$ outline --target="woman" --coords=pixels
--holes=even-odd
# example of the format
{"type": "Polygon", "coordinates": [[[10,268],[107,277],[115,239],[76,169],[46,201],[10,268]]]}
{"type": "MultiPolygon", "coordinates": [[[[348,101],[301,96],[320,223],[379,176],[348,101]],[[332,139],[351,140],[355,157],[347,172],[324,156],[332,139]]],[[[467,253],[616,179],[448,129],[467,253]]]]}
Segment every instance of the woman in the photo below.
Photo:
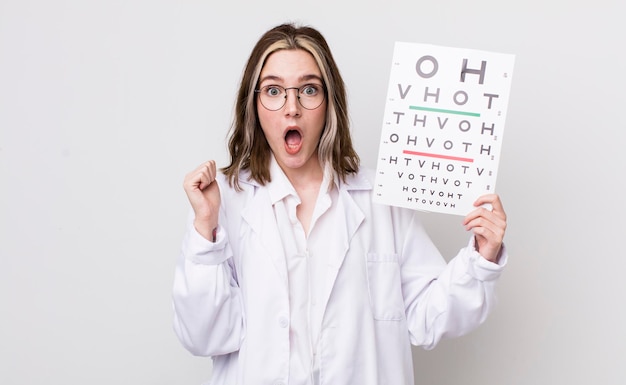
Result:
{"type": "Polygon", "coordinates": [[[507,219],[498,195],[486,195],[476,200],[477,209],[465,217],[463,225],[474,233],[469,243],[447,265],[411,210],[371,203],[373,172],[362,171],[350,138],[345,87],[324,36],[313,28],[284,24],[267,31],[254,47],[244,72],[237,99],[235,117],[229,143],[230,163],[218,173],[215,162],[210,160],[185,176],[184,185],[192,210],[175,277],[173,293],[175,331],[183,345],[193,354],[213,357],[213,384],[358,384],[363,385],[414,384],[410,344],[433,348],[441,338],[463,335],[483,322],[494,302],[494,285],[507,259],[502,244],[507,219]],[[478,207],[490,203],[492,211],[478,207]]]}

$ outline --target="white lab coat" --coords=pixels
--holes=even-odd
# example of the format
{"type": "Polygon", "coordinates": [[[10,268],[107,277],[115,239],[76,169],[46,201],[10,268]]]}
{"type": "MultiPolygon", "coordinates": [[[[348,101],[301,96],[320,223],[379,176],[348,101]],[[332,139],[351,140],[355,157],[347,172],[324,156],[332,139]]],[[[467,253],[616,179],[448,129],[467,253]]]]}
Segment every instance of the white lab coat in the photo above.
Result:
{"type": "MultiPolygon", "coordinates": [[[[432,349],[441,338],[459,336],[482,324],[494,303],[494,285],[506,261],[506,252],[501,256],[499,265],[485,260],[475,251],[472,242],[447,264],[425,232],[414,211],[371,203],[373,173],[362,172],[339,184],[339,208],[344,214],[336,224],[335,238],[328,240],[329,259],[321,302],[324,309],[319,347],[320,385],[414,385],[410,343],[432,349]]],[[[266,188],[248,179],[244,172],[240,180],[243,191],[237,192],[219,175],[222,203],[217,243],[209,242],[197,233],[190,222],[175,275],[173,289],[174,329],[182,344],[193,354],[213,357],[212,385],[270,385],[287,384],[289,365],[289,319],[288,276],[280,235],[266,188]]]]}

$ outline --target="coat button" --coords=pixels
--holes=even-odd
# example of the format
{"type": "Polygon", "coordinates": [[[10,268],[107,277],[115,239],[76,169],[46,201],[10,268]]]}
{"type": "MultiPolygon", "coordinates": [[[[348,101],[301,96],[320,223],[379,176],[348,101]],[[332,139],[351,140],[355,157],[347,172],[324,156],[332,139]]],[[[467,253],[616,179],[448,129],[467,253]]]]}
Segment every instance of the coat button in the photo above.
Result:
{"type": "Polygon", "coordinates": [[[282,316],[278,318],[279,325],[280,327],[285,328],[289,325],[289,322],[287,318],[288,317],[282,316]]]}

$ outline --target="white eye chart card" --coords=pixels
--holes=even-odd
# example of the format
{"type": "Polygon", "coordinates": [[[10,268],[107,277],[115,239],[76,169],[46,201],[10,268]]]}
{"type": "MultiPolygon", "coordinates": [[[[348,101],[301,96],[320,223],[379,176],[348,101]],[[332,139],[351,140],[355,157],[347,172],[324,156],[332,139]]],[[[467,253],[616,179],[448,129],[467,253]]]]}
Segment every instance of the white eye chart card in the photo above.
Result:
{"type": "Polygon", "coordinates": [[[417,43],[395,42],[380,142],[374,191],[374,202],[420,210],[466,216],[474,208],[473,203],[481,194],[494,193],[514,64],[514,55],[417,43]]]}

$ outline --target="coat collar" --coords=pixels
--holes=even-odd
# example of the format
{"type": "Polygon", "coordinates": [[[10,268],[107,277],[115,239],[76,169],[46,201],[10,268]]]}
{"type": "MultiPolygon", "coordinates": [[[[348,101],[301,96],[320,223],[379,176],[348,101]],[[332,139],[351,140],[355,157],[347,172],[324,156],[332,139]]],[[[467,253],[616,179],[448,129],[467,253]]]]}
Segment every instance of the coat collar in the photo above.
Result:
{"type": "Polygon", "coordinates": [[[266,185],[270,199],[272,206],[287,196],[292,195],[297,196],[295,189],[291,184],[289,180],[280,167],[274,156],[272,156],[270,162],[270,174],[272,182],[266,185]]]}
{"type": "MultiPolygon", "coordinates": [[[[333,174],[333,179],[336,186],[338,186],[340,190],[350,191],[363,190],[372,190],[372,185],[369,179],[365,176],[363,172],[359,172],[347,175],[345,182],[344,183],[334,171],[333,174]]],[[[257,188],[263,188],[267,186],[262,185],[251,177],[249,170],[241,170],[239,177],[239,183],[242,185],[248,185],[257,188]]],[[[278,200],[287,195],[287,193],[278,199],[278,200]]],[[[278,196],[273,196],[274,200],[278,196]]],[[[275,167],[279,167],[277,163],[275,167]]],[[[272,157],[272,161],[275,162],[275,161],[272,157]]]]}

